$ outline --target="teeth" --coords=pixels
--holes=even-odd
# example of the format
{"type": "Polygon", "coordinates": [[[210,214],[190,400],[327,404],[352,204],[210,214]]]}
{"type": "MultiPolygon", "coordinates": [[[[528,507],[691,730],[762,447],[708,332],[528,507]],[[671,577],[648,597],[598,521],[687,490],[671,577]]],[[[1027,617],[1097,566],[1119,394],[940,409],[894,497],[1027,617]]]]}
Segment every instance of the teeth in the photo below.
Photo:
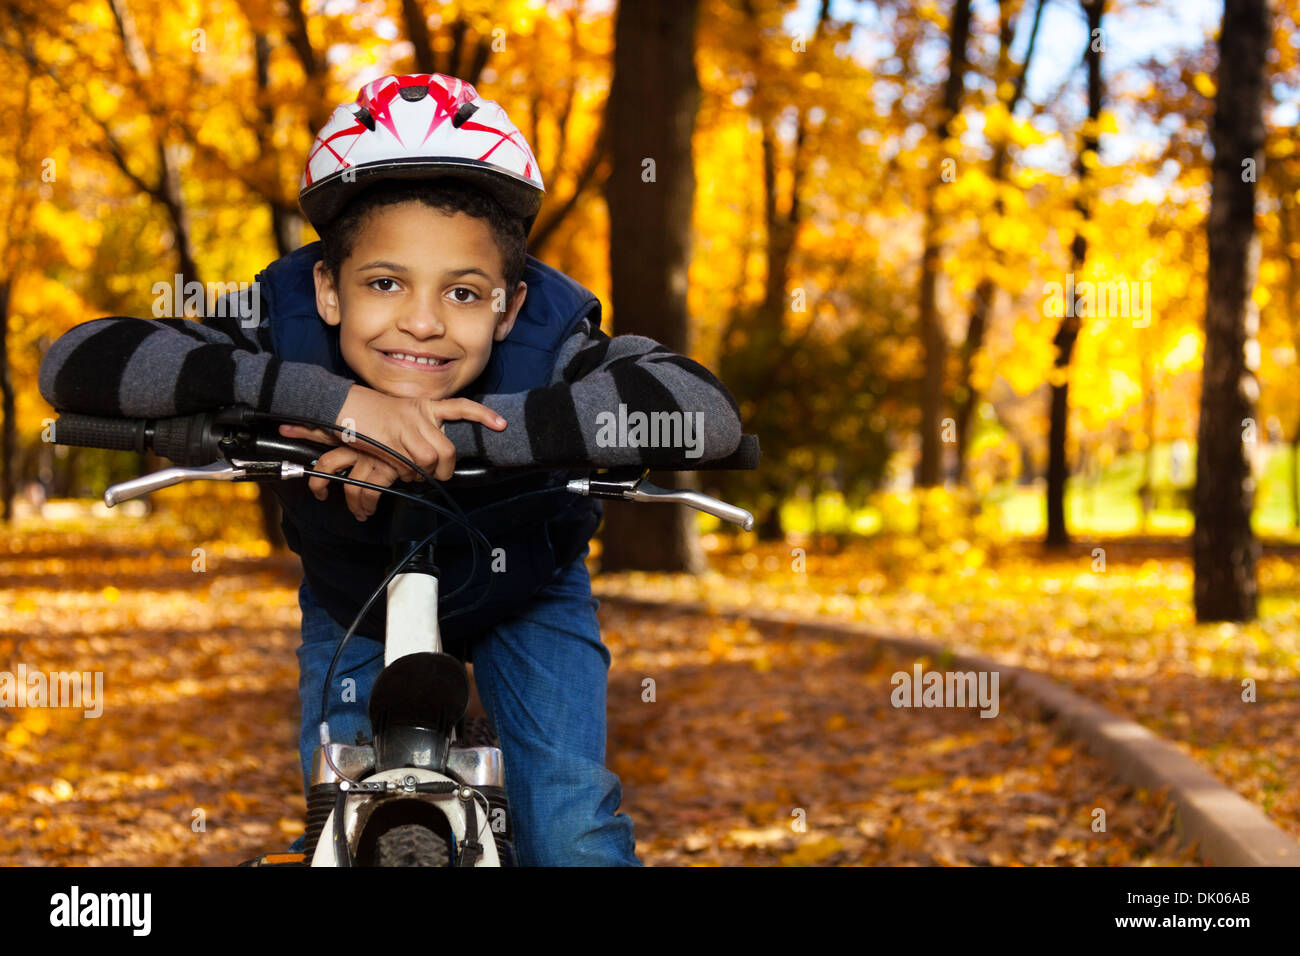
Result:
{"type": "Polygon", "coordinates": [[[404,353],[392,352],[390,355],[397,358],[422,364],[438,366],[444,364],[450,360],[440,360],[415,356],[404,353]]]}

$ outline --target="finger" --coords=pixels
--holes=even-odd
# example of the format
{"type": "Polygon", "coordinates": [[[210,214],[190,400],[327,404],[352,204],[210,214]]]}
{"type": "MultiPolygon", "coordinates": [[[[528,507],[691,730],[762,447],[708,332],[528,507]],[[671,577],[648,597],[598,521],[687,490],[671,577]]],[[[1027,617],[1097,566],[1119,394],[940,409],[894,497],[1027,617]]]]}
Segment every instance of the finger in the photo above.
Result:
{"type": "MultiPolygon", "coordinates": [[[[396,476],[396,471],[385,463],[370,456],[363,455],[354,467],[352,474],[360,480],[386,487],[391,485],[396,476]]],[[[359,522],[375,514],[382,492],[349,484],[347,488],[349,506],[359,522]]]]}
{"type": "MultiPolygon", "coordinates": [[[[359,455],[354,449],[346,447],[339,447],[323,454],[318,460],[315,470],[332,474],[336,474],[346,467],[355,466],[359,455]]],[[[309,483],[313,485],[313,491],[318,499],[325,500],[328,484],[338,484],[323,478],[312,478],[309,483]],[[316,491],[316,483],[319,483],[319,491],[316,491]]]]}
{"type": "MultiPolygon", "coordinates": [[[[372,464],[369,476],[365,479],[372,483],[386,487],[390,487],[397,478],[397,471],[381,461],[375,460],[372,464]]],[[[382,493],[374,490],[364,489],[362,497],[362,503],[368,517],[374,514],[382,497],[382,493]]]]}
{"type": "Polygon", "coordinates": [[[412,469],[404,465],[399,467],[394,466],[388,462],[384,463],[394,470],[394,481],[413,483],[425,482],[425,480],[423,476],[412,469]]]}
{"type": "MultiPolygon", "coordinates": [[[[449,441],[435,428],[430,426],[426,430],[422,427],[409,436],[403,436],[404,451],[411,461],[427,471],[432,471],[439,456],[436,440],[449,441]]],[[[401,473],[409,475],[405,480],[413,480],[418,473],[407,464],[397,461],[386,455],[378,455],[382,460],[396,469],[401,473]]]]}
{"type": "MultiPolygon", "coordinates": [[[[348,507],[358,521],[364,521],[368,515],[364,502],[368,490],[348,483],[345,487],[345,500],[348,507]]],[[[353,466],[350,476],[359,480],[369,481],[369,464],[365,456],[361,456],[353,466]]]]}
{"type": "MultiPolygon", "coordinates": [[[[417,472],[409,465],[396,459],[385,453],[376,450],[370,453],[376,460],[393,471],[395,478],[404,481],[412,481],[419,480],[417,472]]],[[[421,465],[421,461],[427,460],[427,454],[422,454],[409,451],[409,456],[417,465],[421,465]]]]}
{"type": "Polygon", "coordinates": [[[340,444],[340,440],[337,435],[323,429],[307,428],[303,426],[284,424],[280,426],[280,434],[285,437],[298,438],[334,445],[340,444]]]}
{"type": "Polygon", "coordinates": [[[317,462],[316,470],[336,472],[345,466],[355,464],[360,455],[358,451],[351,447],[341,446],[330,450],[321,455],[317,462]]]}
{"type": "Polygon", "coordinates": [[[394,480],[399,480],[405,482],[409,482],[423,480],[414,469],[405,464],[385,460],[384,463],[394,471],[394,480]]]}
{"type": "MultiPolygon", "coordinates": [[[[371,475],[367,480],[385,487],[390,487],[398,478],[396,470],[381,462],[376,462],[371,475]]],[[[368,516],[374,515],[382,496],[381,492],[368,490],[362,499],[368,516]]]]}
{"type": "Polygon", "coordinates": [[[446,456],[451,455],[454,464],[455,445],[445,436],[436,420],[425,419],[419,422],[418,440],[414,436],[408,443],[413,460],[426,471],[431,473],[435,480],[446,480],[439,472],[445,467],[444,462],[446,456]]]}
{"type": "MultiPolygon", "coordinates": [[[[352,485],[347,485],[347,496],[348,506],[358,521],[364,521],[373,511],[372,500],[377,498],[377,493],[371,490],[352,485]]],[[[353,468],[351,476],[363,481],[374,482],[374,471],[372,463],[363,456],[353,468]]]]}
{"type": "MultiPolygon", "coordinates": [[[[356,520],[360,522],[365,521],[367,516],[363,502],[364,489],[349,484],[345,486],[345,498],[347,506],[356,520]]],[[[356,477],[360,480],[369,480],[357,472],[363,467],[359,464],[353,468],[352,477],[356,477]]]]}
{"type": "Polygon", "coordinates": [[[456,458],[456,447],[445,435],[438,433],[433,440],[437,456],[437,461],[433,473],[435,478],[440,481],[448,481],[454,473],[456,458]]]}
{"type": "Polygon", "coordinates": [[[466,398],[439,400],[435,414],[442,420],[457,420],[476,421],[498,430],[506,427],[506,420],[495,411],[482,404],[466,398]]]}

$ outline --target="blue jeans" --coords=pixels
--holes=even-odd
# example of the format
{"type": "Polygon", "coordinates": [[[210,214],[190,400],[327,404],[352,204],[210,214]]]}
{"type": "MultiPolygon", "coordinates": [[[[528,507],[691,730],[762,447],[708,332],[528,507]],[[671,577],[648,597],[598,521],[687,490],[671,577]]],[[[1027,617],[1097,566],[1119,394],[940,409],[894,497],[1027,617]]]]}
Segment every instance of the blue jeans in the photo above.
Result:
{"type": "MultiPolygon", "coordinates": [[[[605,767],[606,686],[611,657],[600,636],[584,552],[538,592],[526,609],[475,640],[470,651],[479,696],[499,739],[506,769],[506,786],[516,859],[520,866],[639,866],[631,817],[618,811],[622,796],[619,778],[605,767]]],[[[346,631],[315,603],[304,580],[299,592],[303,641],[299,649],[302,720],[300,748],[305,793],[309,787],[312,759],[319,742],[321,691],[333,654],[346,631]]],[[[327,715],[332,741],[350,744],[369,740],[372,732],[366,712],[370,690],[383,665],[383,645],[354,635],[344,652],[329,695],[327,715]]],[[[305,841],[300,837],[290,849],[301,852],[305,841]]]]}

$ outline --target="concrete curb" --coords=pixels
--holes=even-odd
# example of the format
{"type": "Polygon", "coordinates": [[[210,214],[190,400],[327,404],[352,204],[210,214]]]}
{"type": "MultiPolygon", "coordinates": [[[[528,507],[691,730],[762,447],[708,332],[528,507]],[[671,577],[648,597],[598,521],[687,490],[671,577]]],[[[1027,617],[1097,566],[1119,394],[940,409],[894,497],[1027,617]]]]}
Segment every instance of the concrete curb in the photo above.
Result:
{"type": "Polygon", "coordinates": [[[866,638],[903,653],[936,658],[943,655],[963,669],[1000,672],[1000,681],[1026,694],[1083,741],[1090,751],[1111,764],[1119,778],[1134,786],[1155,790],[1166,788],[1177,809],[1175,824],[1184,844],[1199,840],[1199,853],[1218,866],[1300,866],[1300,844],[1255,806],[1168,742],[1136,722],[1121,717],[1040,674],[981,655],[923,639],[882,634],[854,622],[830,623],[780,611],[753,613],[740,609],[712,608],[703,603],[658,601],[595,593],[599,601],[628,607],[742,617],[755,623],[776,626],[792,624],[810,632],[838,640],[866,638]]]}

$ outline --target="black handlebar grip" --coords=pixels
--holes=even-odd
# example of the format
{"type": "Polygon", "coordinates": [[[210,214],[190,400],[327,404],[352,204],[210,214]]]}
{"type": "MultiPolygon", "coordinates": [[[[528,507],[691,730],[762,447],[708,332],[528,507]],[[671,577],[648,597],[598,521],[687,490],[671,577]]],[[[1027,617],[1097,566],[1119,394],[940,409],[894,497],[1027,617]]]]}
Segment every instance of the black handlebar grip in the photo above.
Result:
{"type": "Polygon", "coordinates": [[[71,413],[63,413],[54,421],[53,432],[54,443],[59,444],[142,452],[146,450],[146,432],[148,423],[146,419],[102,417],[71,413]]]}
{"type": "Polygon", "coordinates": [[[220,457],[210,439],[205,443],[212,417],[209,412],[159,419],[154,423],[153,449],[156,454],[182,466],[200,466],[208,464],[220,457]]]}

